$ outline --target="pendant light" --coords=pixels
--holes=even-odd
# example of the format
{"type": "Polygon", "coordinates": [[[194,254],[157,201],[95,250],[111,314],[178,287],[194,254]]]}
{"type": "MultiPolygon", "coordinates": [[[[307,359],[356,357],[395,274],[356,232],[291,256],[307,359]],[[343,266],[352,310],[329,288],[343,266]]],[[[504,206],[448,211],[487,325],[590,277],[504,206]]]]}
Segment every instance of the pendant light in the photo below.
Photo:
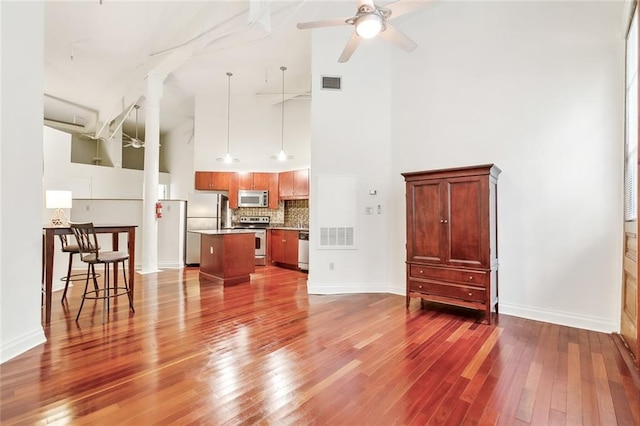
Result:
{"type": "Polygon", "coordinates": [[[228,77],[228,85],[227,108],[227,150],[225,156],[217,158],[216,160],[222,162],[229,164],[235,162],[239,162],[239,159],[235,158],[231,155],[229,150],[230,144],[230,140],[229,136],[230,132],[230,81],[233,74],[230,72],[225,73],[228,77]]]}
{"type": "Polygon", "coordinates": [[[284,149],[284,115],[285,93],[285,80],[284,73],[287,68],[285,66],[281,66],[280,69],[282,72],[282,88],[281,111],[281,148],[280,152],[276,155],[271,156],[272,159],[276,159],[282,161],[293,159],[293,156],[287,155],[284,149]]]}

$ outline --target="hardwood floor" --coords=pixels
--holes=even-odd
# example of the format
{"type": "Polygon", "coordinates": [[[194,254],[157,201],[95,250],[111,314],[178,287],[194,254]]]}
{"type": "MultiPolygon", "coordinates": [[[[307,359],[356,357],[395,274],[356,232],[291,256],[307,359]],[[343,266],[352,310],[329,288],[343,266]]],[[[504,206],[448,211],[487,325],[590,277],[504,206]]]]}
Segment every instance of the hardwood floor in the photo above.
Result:
{"type": "Polygon", "coordinates": [[[610,335],[500,315],[492,326],[485,325],[475,311],[432,305],[423,311],[416,300],[407,312],[403,296],[381,294],[308,296],[304,273],[271,267],[258,267],[250,283],[228,287],[199,281],[197,269],[173,270],[136,277],[135,313],[129,313],[126,297],[117,301],[105,326],[101,322],[101,303],[86,303],[78,324],[74,320],[79,304],[79,285],[71,290],[68,308],[60,304],[60,293],[54,293],[52,324],[46,330],[48,342],[0,366],[0,421],[3,425],[55,423],[94,424],[371,424],[640,425],[640,394],[610,335]]]}

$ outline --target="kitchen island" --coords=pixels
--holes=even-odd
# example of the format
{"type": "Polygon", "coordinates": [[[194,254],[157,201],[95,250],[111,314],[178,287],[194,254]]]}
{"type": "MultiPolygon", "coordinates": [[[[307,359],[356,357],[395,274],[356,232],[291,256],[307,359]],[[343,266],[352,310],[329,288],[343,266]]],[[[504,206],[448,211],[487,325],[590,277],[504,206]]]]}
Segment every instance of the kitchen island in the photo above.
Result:
{"type": "Polygon", "coordinates": [[[199,277],[202,280],[231,285],[249,281],[251,273],[255,272],[255,232],[248,229],[241,230],[209,230],[189,231],[201,234],[200,267],[199,277]]]}

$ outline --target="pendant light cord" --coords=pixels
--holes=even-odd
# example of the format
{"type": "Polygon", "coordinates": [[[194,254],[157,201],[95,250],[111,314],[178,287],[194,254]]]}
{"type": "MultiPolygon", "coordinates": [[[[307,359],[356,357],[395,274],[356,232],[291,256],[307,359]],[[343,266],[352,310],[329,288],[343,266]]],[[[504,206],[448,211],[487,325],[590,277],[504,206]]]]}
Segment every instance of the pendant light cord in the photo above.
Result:
{"type": "Polygon", "coordinates": [[[138,115],[139,105],[135,105],[134,107],[136,111],[136,122],[135,135],[135,139],[138,140],[138,115]]]}
{"type": "Polygon", "coordinates": [[[225,73],[228,77],[228,86],[227,113],[227,125],[228,123],[227,130],[227,154],[229,154],[230,142],[230,89],[230,81],[232,75],[234,75],[230,72],[225,73]]]}
{"type": "Polygon", "coordinates": [[[281,113],[281,151],[284,152],[284,105],[285,99],[284,101],[285,93],[285,77],[284,75],[287,68],[284,66],[279,67],[282,71],[282,92],[281,113]]]}

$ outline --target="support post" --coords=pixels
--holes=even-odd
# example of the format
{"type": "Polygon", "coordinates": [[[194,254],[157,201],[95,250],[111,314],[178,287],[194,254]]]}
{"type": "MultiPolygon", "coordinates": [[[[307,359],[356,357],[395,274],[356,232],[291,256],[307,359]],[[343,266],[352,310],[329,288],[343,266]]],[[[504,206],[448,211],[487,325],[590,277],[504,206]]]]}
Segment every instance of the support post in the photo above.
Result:
{"type": "Polygon", "coordinates": [[[160,115],[160,104],[165,76],[158,73],[151,72],[147,76],[147,90],[145,106],[144,180],[143,189],[143,210],[142,233],[142,268],[141,273],[150,273],[158,271],[158,220],[156,216],[155,204],[158,200],[159,172],[159,143],[160,115]]]}

